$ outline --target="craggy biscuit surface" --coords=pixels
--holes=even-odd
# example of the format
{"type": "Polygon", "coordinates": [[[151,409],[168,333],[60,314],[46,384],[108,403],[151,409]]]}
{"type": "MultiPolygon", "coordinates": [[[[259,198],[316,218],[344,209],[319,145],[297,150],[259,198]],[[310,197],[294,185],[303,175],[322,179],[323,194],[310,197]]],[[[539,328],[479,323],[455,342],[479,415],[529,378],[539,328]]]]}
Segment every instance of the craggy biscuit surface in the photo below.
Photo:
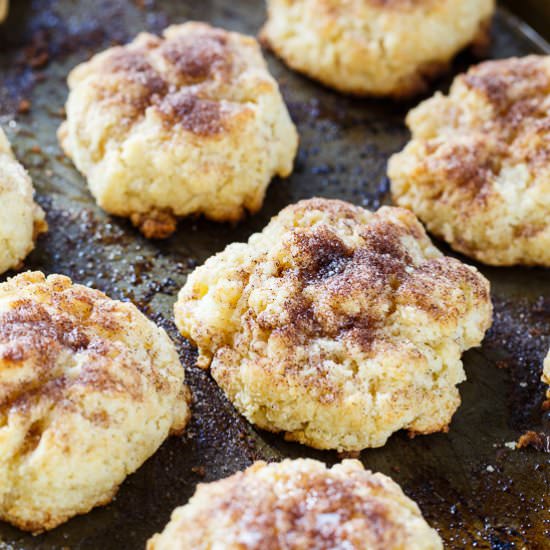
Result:
{"type": "Polygon", "coordinates": [[[276,82],[270,74],[255,39],[197,23],[187,23],[167,28],[161,37],[143,33],[127,46],[111,48],[79,66],[69,76],[70,94],[66,106],[67,120],[59,130],[60,143],[77,167],[87,178],[91,191],[101,207],[113,214],[130,217],[147,237],[166,237],[174,231],[177,217],[197,213],[219,221],[237,221],[248,211],[255,212],[261,207],[266,189],[273,175],[286,176],[291,172],[298,141],[296,129],[291,121],[276,82]]]}
{"type": "Polygon", "coordinates": [[[385,207],[374,213],[338,200],[312,199],[288,206],[247,243],[232,244],[191,273],[175,305],[176,322],[181,332],[199,347],[199,366],[210,367],[214,378],[237,408],[249,421],[267,430],[286,432],[287,438],[322,449],[355,450],[383,445],[392,433],[403,428],[417,434],[445,430],[461,400],[456,385],[465,379],[460,357],[463,350],[479,344],[492,319],[488,282],[473,268],[444,256],[433,246],[415,216],[405,209],[385,207]]]}
{"type": "Polygon", "coordinates": [[[28,253],[32,251],[36,237],[47,230],[44,212],[33,200],[34,191],[31,179],[27,172],[15,158],[7,138],[0,127],[0,274],[10,269],[18,268],[28,253]]]}
{"type": "Polygon", "coordinates": [[[438,533],[426,523],[417,505],[405,495],[397,484],[384,475],[364,470],[360,462],[355,460],[345,460],[329,469],[320,462],[308,458],[272,464],[257,462],[244,471],[217,482],[200,485],[188,504],[175,510],[169,523],[163,532],[154,536],[148,543],[147,550],[206,550],[222,548],[229,550],[307,550],[361,549],[378,550],[439,550],[444,547],[438,533]]]}
{"type": "Polygon", "coordinates": [[[184,383],[184,372],[175,349],[165,332],[153,324],[131,304],[112,300],[99,291],[73,284],[68,277],[28,272],[0,284],[0,518],[22,529],[36,532],[53,528],[73,516],[110,501],[124,479],[154,453],[170,432],[183,430],[189,416],[188,391],[184,383]]]}
{"type": "Polygon", "coordinates": [[[485,263],[495,265],[520,264],[550,266],[550,57],[530,56],[483,63],[456,78],[447,97],[439,93],[410,112],[407,119],[413,138],[402,152],[393,156],[388,168],[394,200],[398,205],[412,209],[432,233],[447,241],[454,249],[485,263]]]}
{"type": "Polygon", "coordinates": [[[458,51],[472,43],[480,45],[488,41],[489,22],[495,7],[494,0],[268,0],[268,19],[261,33],[262,40],[292,68],[340,91],[352,94],[402,97],[424,91],[432,78],[446,69],[450,61],[458,51]]]}

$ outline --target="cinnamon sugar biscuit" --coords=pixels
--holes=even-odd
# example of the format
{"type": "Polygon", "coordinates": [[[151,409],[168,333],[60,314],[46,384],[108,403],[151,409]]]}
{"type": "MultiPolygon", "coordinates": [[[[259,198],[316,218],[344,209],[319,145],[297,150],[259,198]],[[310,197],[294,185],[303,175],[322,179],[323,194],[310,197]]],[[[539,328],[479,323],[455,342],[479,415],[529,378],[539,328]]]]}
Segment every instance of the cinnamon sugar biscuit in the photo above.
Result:
{"type": "Polygon", "coordinates": [[[125,478],[155,452],[170,432],[179,432],[185,427],[189,414],[188,391],[184,383],[184,372],[175,349],[165,332],[153,324],[131,304],[112,300],[99,291],[71,283],[68,277],[28,272],[0,284],[0,518],[22,529],[37,532],[55,527],[73,516],[110,501],[125,478]]]}
{"type": "Polygon", "coordinates": [[[292,68],[342,92],[363,95],[404,97],[424,91],[432,78],[446,70],[451,59],[462,49],[471,44],[480,45],[488,41],[489,23],[495,8],[495,0],[268,0],[268,19],[261,33],[262,40],[292,68]]]}
{"type": "Polygon", "coordinates": [[[247,243],[232,244],[190,274],[175,306],[176,326],[199,348],[199,366],[211,368],[212,375],[231,401],[246,418],[263,429],[285,432],[287,438],[321,449],[356,450],[383,445],[393,432],[404,428],[413,433],[428,433],[445,430],[460,402],[457,386],[465,377],[460,357],[463,350],[479,345],[492,320],[488,281],[476,270],[440,253],[431,243],[417,219],[407,210],[385,207],[374,213],[338,200],[311,199],[287,207],[247,243]]]}
{"type": "Polygon", "coordinates": [[[308,458],[272,464],[257,462],[246,470],[220,481],[200,485],[188,504],[175,510],[169,523],[161,534],[155,535],[147,545],[147,550],[202,550],[218,548],[229,550],[280,550],[329,550],[340,549],[399,550],[441,550],[443,545],[438,533],[426,523],[417,505],[403,493],[399,486],[385,475],[364,470],[362,464],[355,460],[346,460],[330,469],[320,462],[308,458]]]}
{"type": "Polygon", "coordinates": [[[448,242],[454,249],[487,264],[496,265],[512,265],[516,264],[550,266],[550,56],[530,56],[482,63],[456,78],[447,97],[439,93],[410,112],[406,121],[412,133],[412,139],[402,152],[393,156],[388,169],[394,201],[401,206],[409,208],[425,223],[429,231],[448,242]]]}
{"type": "Polygon", "coordinates": [[[273,176],[288,176],[291,172],[298,141],[296,130],[290,118],[276,82],[270,74],[255,39],[198,23],[187,23],[166,29],[161,38],[144,32],[128,45],[109,49],[74,69],[68,78],[70,93],[66,106],[67,120],[58,131],[61,145],[87,179],[91,191],[101,207],[112,214],[129,217],[147,237],[165,238],[175,230],[177,217],[200,213],[215,221],[238,221],[248,211],[253,213],[261,207],[266,189],[273,176]]]}
{"type": "Polygon", "coordinates": [[[31,179],[27,172],[15,158],[7,138],[0,127],[0,274],[8,270],[20,267],[25,257],[33,250],[35,241],[38,235],[48,230],[43,210],[33,201],[34,191],[31,179]]]}

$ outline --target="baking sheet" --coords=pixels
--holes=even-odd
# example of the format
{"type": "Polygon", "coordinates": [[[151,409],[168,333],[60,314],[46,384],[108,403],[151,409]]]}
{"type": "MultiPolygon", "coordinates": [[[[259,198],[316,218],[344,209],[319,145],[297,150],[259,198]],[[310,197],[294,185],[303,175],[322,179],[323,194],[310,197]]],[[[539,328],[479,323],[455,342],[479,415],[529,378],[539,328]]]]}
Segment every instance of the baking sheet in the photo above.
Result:
{"type": "MultiPolygon", "coordinates": [[[[115,298],[134,301],[148,316],[166,328],[178,346],[195,399],[193,418],[185,436],[172,438],[134,475],[128,478],[111,504],[74,519],[51,532],[34,538],[0,522],[0,549],[113,549],[142,548],[151,534],[162,529],[174,507],[187,502],[198,482],[218,479],[243,468],[256,459],[309,456],[333,463],[339,459],[336,453],[316,451],[283,441],[283,437],[255,430],[236,413],[207,374],[192,367],[195,351],[178,335],[172,321],[172,303],[191,269],[231,242],[246,240],[285,205],[310,196],[338,197],[372,209],[389,202],[385,165],[387,158],[409,139],[402,119],[412,104],[345,98],[287,70],[277,59],[267,56],[301,134],[301,146],[294,173],[288,180],[272,182],[262,212],[235,227],[198,220],[181,221],[177,233],[166,242],[148,242],[127,221],[107,216],[96,207],[83,180],[57,146],[55,132],[62,119],[62,109],[66,96],[66,74],[74,65],[111,44],[129,41],[139,30],[161,31],[166,25],[196,19],[255,35],[265,18],[264,5],[258,0],[135,1],[13,0],[12,13],[0,30],[0,121],[12,141],[16,154],[30,171],[51,228],[26,263],[26,268],[70,275],[75,281],[97,287],[115,298]]],[[[482,347],[464,354],[468,381],[460,386],[463,400],[448,433],[410,439],[403,433],[395,434],[385,447],[360,453],[365,466],[392,476],[419,505],[428,521],[439,530],[449,548],[541,549],[550,547],[550,455],[533,449],[513,450],[505,446],[530,429],[550,437],[550,421],[540,410],[544,391],[540,378],[543,357],[550,344],[550,271],[542,269],[491,268],[478,266],[492,283],[496,320],[482,347]]],[[[541,52],[548,45],[520,21],[501,10],[494,24],[491,58],[541,52]]],[[[459,72],[475,61],[465,53],[456,62],[453,73],[459,72]]],[[[444,90],[449,79],[438,84],[444,90]]]]}

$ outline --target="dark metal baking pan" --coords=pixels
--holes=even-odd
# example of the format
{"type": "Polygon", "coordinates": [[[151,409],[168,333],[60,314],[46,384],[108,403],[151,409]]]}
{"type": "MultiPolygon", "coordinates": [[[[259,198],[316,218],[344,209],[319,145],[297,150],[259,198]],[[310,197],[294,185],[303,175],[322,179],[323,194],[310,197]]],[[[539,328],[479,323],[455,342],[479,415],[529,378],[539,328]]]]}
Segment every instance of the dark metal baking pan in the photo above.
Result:
{"type": "MultiPolygon", "coordinates": [[[[255,35],[265,16],[263,3],[258,0],[137,1],[115,0],[12,0],[12,14],[0,30],[0,124],[7,129],[17,154],[33,175],[39,200],[47,212],[50,231],[27,261],[25,268],[68,274],[76,281],[100,288],[115,298],[134,301],[145,313],[166,328],[178,345],[195,398],[193,421],[184,436],[171,439],[135,474],[124,483],[114,501],[37,538],[0,523],[0,549],[141,549],[149,536],[163,527],[174,507],[187,501],[198,482],[222,478],[258,459],[311,456],[333,463],[339,456],[284,442],[282,437],[255,430],[236,413],[207,374],[192,367],[195,352],[178,335],[172,322],[172,303],[189,270],[231,242],[244,240],[287,204],[316,195],[342,198],[372,209],[389,201],[385,167],[388,156],[402,147],[409,137],[402,121],[411,104],[345,98],[290,71],[272,57],[268,58],[301,133],[301,146],[294,174],[288,180],[272,182],[263,211],[234,228],[198,220],[183,220],[176,234],[166,242],[147,242],[124,220],[108,217],[96,207],[82,178],[60,151],[55,137],[66,95],[66,74],[74,65],[107,46],[129,40],[142,28],[157,32],[168,24],[195,18],[255,35]]],[[[550,271],[541,269],[479,267],[492,283],[496,320],[483,346],[464,355],[468,381],[461,385],[463,403],[454,418],[449,433],[409,439],[404,433],[395,434],[385,447],[360,453],[364,465],[392,476],[418,502],[429,522],[439,530],[449,548],[537,549],[550,548],[550,455],[532,448],[512,450],[507,445],[529,429],[550,437],[549,423],[541,411],[544,389],[540,379],[543,357],[550,344],[550,271]]],[[[520,20],[501,9],[494,24],[491,58],[549,51],[545,42],[520,20]]],[[[547,1],[524,0],[519,6],[529,7],[541,30],[550,23],[547,1]]],[[[452,72],[457,73],[475,61],[466,54],[459,57],[452,72]]],[[[444,90],[450,79],[438,83],[444,90]]]]}

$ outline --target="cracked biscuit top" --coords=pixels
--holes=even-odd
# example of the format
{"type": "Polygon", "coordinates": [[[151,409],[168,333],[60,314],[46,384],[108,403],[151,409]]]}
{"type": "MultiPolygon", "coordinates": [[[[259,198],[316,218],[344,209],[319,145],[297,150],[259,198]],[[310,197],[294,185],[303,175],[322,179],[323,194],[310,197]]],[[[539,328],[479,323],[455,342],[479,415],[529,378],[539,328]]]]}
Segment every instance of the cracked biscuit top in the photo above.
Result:
{"type": "Polygon", "coordinates": [[[188,416],[188,394],[183,382],[184,373],[173,345],[164,331],[145,318],[133,305],[112,300],[99,291],[73,284],[68,277],[28,272],[0,284],[0,518],[30,532],[51,529],[74,515],[89,511],[92,507],[109,502],[124,478],[138,468],[160,445],[171,431],[182,431],[188,416]]]}
{"type": "Polygon", "coordinates": [[[230,550],[244,549],[253,550],[303,549],[320,550],[349,549],[390,550],[438,550],[443,548],[440,537],[426,522],[416,504],[405,495],[397,484],[384,475],[364,470],[362,464],[355,460],[346,460],[330,469],[318,461],[308,459],[286,460],[277,464],[256,463],[244,471],[217,482],[200,485],[188,504],[175,510],[169,523],[161,534],[155,535],[148,543],[147,550],[226,548],[230,550]]]}
{"type": "Polygon", "coordinates": [[[128,217],[149,237],[165,237],[175,230],[175,219],[195,212],[219,221],[238,221],[246,211],[254,212],[261,206],[267,185],[274,175],[287,176],[291,171],[298,139],[275,80],[270,75],[257,42],[254,38],[212,27],[201,23],[190,22],[167,28],[161,37],[142,32],[131,44],[111,48],[75,68],[68,78],[70,92],[66,107],[67,119],[58,132],[61,145],[87,179],[91,190],[101,206],[110,213],[128,217]]]}
{"type": "MultiPolygon", "coordinates": [[[[96,65],[97,77],[105,79],[103,100],[124,112],[125,129],[140,122],[151,109],[168,128],[178,125],[190,132],[203,137],[216,135],[226,130],[232,117],[246,113],[246,107],[231,87],[242,73],[249,67],[249,62],[238,47],[253,49],[254,43],[252,38],[235,40],[229,33],[196,23],[190,32],[181,32],[176,26],[166,30],[164,38],[146,34],[140,34],[131,45],[117,47],[103,54],[101,62],[96,65]]],[[[85,77],[92,66],[83,66],[72,73],[69,81],[70,85],[85,77]]]]}
{"type": "Polygon", "coordinates": [[[402,428],[423,433],[445,429],[460,401],[456,385],[465,378],[459,356],[463,350],[479,344],[492,319],[488,282],[473,268],[444,256],[432,245],[415,216],[406,210],[385,207],[374,213],[341,201],[312,199],[287,207],[261,232],[252,236],[247,244],[232,244],[193,272],[180,293],[175,309],[177,326],[199,349],[199,366],[211,367],[213,377],[244,415],[262,428],[286,432],[287,437],[317,447],[350,450],[383,445],[390,433],[402,428]]]}
{"type": "Polygon", "coordinates": [[[412,133],[412,140],[403,151],[391,159],[388,172],[392,182],[392,193],[397,204],[412,209],[434,234],[446,240],[456,250],[488,264],[499,265],[524,264],[550,266],[550,57],[528,56],[484,63],[456,78],[448,97],[439,93],[409,113],[407,121],[412,133]]]}

